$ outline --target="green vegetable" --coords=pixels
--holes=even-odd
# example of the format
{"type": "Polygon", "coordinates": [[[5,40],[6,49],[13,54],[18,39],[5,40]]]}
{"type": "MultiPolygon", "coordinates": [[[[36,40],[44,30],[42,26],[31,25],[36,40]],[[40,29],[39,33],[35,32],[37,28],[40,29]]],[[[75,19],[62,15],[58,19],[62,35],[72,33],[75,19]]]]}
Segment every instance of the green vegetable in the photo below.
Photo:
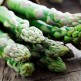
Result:
{"type": "MultiPolygon", "coordinates": [[[[69,51],[68,47],[66,47],[66,46],[55,41],[47,38],[45,38],[45,41],[41,44],[36,44],[29,46],[30,48],[30,53],[32,49],[33,53],[34,51],[35,58],[37,54],[37,58],[38,56],[40,59],[41,55],[42,54],[52,58],[60,56],[62,56],[66,55],[69,51]],[[35,55],[35,53],[36,53],[36,54],[35,55]]],[[[32,53],[31,52],[31,54],[32,54],[32,53]]]]}
{"type": "Polygon", "coordinates": [[[69,52],[69,49],[65,46],[56,42],[56,41],[46,38],[46,39],[43,43],[44,48],[45,46],[45,52],[46,56],[54,58],[53,57],[63,56],[69,52]]]}
{"type": "Polygon", "coordinates": [[[55,26],[49,25],[44,22],[40,20],[36,20],[34,21],[30,21],[31,25],[33,25],[40,29],[41,30],[45,33],[50,35],[57,39],[58,41],[58,39],[61,40],[62,40],[66,43],[71,42],[76,44],[80,44],[81,38],[81,24],[77,25],[73,27],[65,26],[61,28],[60,28],[57,26],[55,26]]]}
{"type": "Polygon", "coordinates": [[[38,65],[42,64],[40,65],[43,66],[47,67],[50,71],[55,72],[62,72],[66,71],[66,65],[65,64],[60,57],[59,57],[52,59],[48,57],[42,57],[40,60],[38,65]]]}
{"type": "Polygon", "coordinates": [[[20,13],[27,17],[28,18],[37,19],[45,21],[47,23],[51,24],[55,24],[61,27],[61,26],[70,25],[68,26],[73,26],[78,24],[81,23],[81,14],[77,13],[78,14],[72,14],[68,12],[64,13],[60,11],[58,11],[54,8],[52,8],[50,9],[45,6],[40,5],[32,2],[28,0],[7,0],[7,5],[10,9],[20,13]]]}
{"type": "Polygon", "coordinates": [[[25,62],[26,63],[21,62],[17,62],[15,61],[11,58],[7,58],[6,61],[7,61],[7,65],[11,68],[13,69],[19,74],[23,76],[29,76],[33,73],[34,69],[35,71],[33,63],[27,62],[29,63],[25,62]]]}
{"type": "Polygon", "coordinates": [[[10,31],[14,32],[15,35],[20,38],[27,42],[34,43],[42,43],[44,40],[45,39],[43,35],[42,31],[41,31],[37,28],[33,26],[31,27],[29,27],[29,21],[28,20],[24,20],[16,16],[13,12],[8,10],[6,7],[0,6],[0,22],[2,22],[6,28],[12,30],[10,31]]]}
{"type": "Polygon", "coordinates": [[[28,59],[32,56],[31,55],[29,51],[28,48],[27,48],[23,45],[15,43],[7,34],[1,31],[0,32],[0,57],[3,58],[8,57],[12,58],[16,61],[21,61],[30,60],[28,59]]]}
{"type": "Polygon", "coordinates": [[[23,45],[15,43],[8,35],[8,34],[5,33],[0,30],[0,58],[4,59],[5,61],[6,59],[7,65],[11,68],[12,68],[18,73],[23,76],[30,76],[34,70],[34,65],[32,63],[26,62],[24,61],[29,61],[29,60],[31,56],[31,55],[28,49],[26,49],[28,48],[23,45]]]}

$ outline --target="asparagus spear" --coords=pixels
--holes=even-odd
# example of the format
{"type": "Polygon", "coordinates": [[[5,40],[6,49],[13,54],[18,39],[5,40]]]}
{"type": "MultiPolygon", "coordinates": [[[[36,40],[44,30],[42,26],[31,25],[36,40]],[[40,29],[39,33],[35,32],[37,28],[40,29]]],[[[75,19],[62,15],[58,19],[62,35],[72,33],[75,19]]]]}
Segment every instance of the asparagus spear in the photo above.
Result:
{"type": "Polygon", "coordinates": [[[29,59],[31,55],[28,49],[26,49],[28,48],[23,45],[15,43],[8,35],[9,34],[3,33],[5,32],[0,31],[0,58],[1,58],[7,61],[7,65],[12,68],[18,73],[21,75],[26,76],[27,76],[31,75],[34,70],[34,67],[32,63],[24,63],[24,61],[29,60],[29,59]]]}
{"type": "Polygon", "coordinates": [[[67,25],[72,26],[76,25],[80,23],[81,23],[81,14],[80,13],[74,14],[72,14],[68,12],[64,13],[60,11],[58,11],[54,8],[52,8],[50,9],[44,6],[37,4],[34,3],[28,0],[7,0],[7,4],[9,8],[24,15],[28,18],[37,19],[42,20],[50,24],[55,24],[61,26],[59,27],[67,25]]]}
{"type": "Polygon", "coordinates": [[[44,66],[48,68],[50,71],[55,72],[62,72],[66,71],[66,65],[65,64],[60,57],[59,57],[52,59],[48,57],[42,57],[39,61],[38,65],[44,66]]]}
{"type": "Polygon", "coordinates": [[[23,61],[30,60],[28,59],[32,56],[31,55],[28,49],[23,45],[15,43],[7,34],[1,31],[0,32],[0,57],[3,58],[9,58],[9,57],[14,59],[16,61],[23,61]]]}
{"type": "MultiPolygon", "coordinates": [[[[54,57],[63,56],[67,54],[68,54],[69,50],[67,46],[65,46],[63,42],[59,42],[46,38],[44,39],[46,40],[42,42],[44,43],[38,44],[26,44],[25,42],[18,40],[17,41],[17,42],[22,43],[28,48],[31,53],[31,58],[34,59],[32,58],[36,59],[38,59],[42,56],[41,55],[45,54],[45,55],[53,58],[54,57]]],[[[17,38],[16,37],[16,39],[17,39],[17,38]]]]}
{"type": "Polygon", "coordinates": [[[69,51],[69,49],[65,46],[62,44],[57,43],[57,42],[50,39],[46,38],[44,42],[43,41],[43,45],[45,48],[45,52],[46,56],[54,58],[52,57],[55,57],[62,56],[68,53],[69,51]]]}
{"type": "Polygon", "coordinates": [[[20,18],[17,17],[13,12],[8,10],[6,7],[0,6],[0,22],[2,22],[6,28],[10,29],[10,30],[16,34],[16,36],[22,38],[24,41],[32,43],[42,43],[44,40],[45,39],[43,35],[42,30],[41,32],[38,28],[31,26],[33,27],[29,27],[29,21],[28,20],[24,20],[20,18]]]}
{"type": "Polygon", "coordinates": [[[41,30],[45,33],[46,33],[54,37],[54,38],[62,40],[66,43],[71,42],[76,44],[80,44],[81,38],[81,24],[77,25],[73,27],[64,26],[61,28],[60,28],[56,26],[49,25],[44,22],[39,20],[36,20],[31,22],[30,20],[31,24],[32,25],[33,25],[40,29],[41,30]]]}
{"type": "Polygon", "coordinates": [[[27,62],[29,63],[25,62],[26,63],[21,62],[17,62],[14,60],[12,59],[14,58],[8,58],[6,59],[7,63],[8,66],[13,69],[19,74],[23,76],[29,76],[33,73],[34,69],[35,71],[33,63],[27,62]]]}

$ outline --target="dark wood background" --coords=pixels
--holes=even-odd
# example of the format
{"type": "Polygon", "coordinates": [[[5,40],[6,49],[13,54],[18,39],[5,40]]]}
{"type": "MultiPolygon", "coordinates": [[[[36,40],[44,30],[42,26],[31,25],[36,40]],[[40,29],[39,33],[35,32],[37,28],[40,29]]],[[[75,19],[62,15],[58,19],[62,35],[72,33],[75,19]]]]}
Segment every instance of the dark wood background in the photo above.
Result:
{"type": "MultiPolygon", "coordinates": [[[[73,61],[75,60],[67,62],[66,61],[67,68],[68,68],[66,73],[62,74],[63,73],[54,73],[50,72],[45,69],[40,69],[36,68],[36,70],[32,76],[30,77],[22,77],[16,74],[13,70],[8,67],[7,66],[5,62],[1,59],[0,60],[0,81],[81,81],[81,61],[79,60],[77,60],[73,61]]],[[[65,1],[61,4],[60,5],[52,4],[48,3],[50,2],[46,2],[47,0],[46,1],[42,0],[40,0],[41,4],[48,6],[50,8],[51,7],[55,7],[55,8],[64,12],[67,12],[68,11],[72,13],[80,13],[81,12],[81,8],[80,3],[78,0],[63,0],[65,1]]]]}
{"type": "Polygon", "coordinates": [[[47,1],[49,0],[39,0],[42,5],[45,5],[50,8],[53,7],[61,11],[65,12],[76,13],[80,13],[81,12],[81,8],[80,1],[78,0],[63,0],[65,1],[61,4],[52,4],[47,1]]]}

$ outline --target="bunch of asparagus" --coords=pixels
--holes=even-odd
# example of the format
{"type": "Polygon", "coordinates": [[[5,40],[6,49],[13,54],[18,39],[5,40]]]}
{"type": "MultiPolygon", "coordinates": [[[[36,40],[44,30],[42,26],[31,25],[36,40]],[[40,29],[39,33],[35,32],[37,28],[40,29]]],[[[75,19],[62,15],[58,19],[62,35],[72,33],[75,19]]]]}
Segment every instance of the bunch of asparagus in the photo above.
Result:
{"type": "Polygon", "coordinates": [[[33,2],[26,0],[20,0],[16,1],[12,0],[8,0],[7,3],[8,7],[11,9],[24,15],[26,19],[30,18],[30,21],[31,25],[35,26],[43,31],[43,32],[48,34],[59,40],[61,39],[61,41],[64,41],[66,43],[71,42],[75,44],[80,44],[81,38],[81,28],[80,30],[81,25],[80,24],[81,22],[80,17],[81,19],[81,14],[79,13],[76,14],[64,13],[61,12],[56,10],[57,9],[48,9],[47,7],[33,3],[33,2]],[[32,9],[33,13],[30,12],[32,9]],[[34,20],[36,19],[37,19],[39,20],[34,20]],[[32,18],[33,20],[31,20],[32,18]],[[46,22],[43,22],[44,21],[46,22]],[[47,23],[49,24],[46,24],[47,23]],[[52,25],[49,25],[50,24],[52,25]],[[60,27],[62,28],[59,28],[60,27]]]}
{"type": "MultiPolygon", "coordinates": [[[[50,9],[44,6],[39,5],[27,0],[6,0],[7,6],[12,10],[8,10],[6,7],[2,6],[0,6],[0,23],[3,24],[4,28],[5,29],[6,29],[16,36],[16,39],[21,40],[23,45],[22,46],[18,40],[18,42],[18,43],[15,42],[8,36],[9,32],[7,32],[8,34],[4,33],[1,29],[0,32],[0,57],[4,59],[9,67],[14,69],[15,71],[21,75],[26,76],[30,76],[33,72],[35,69],[34,67],[36,62],[39,66],[43,66],[47,68],[51,71],[56,72],[63,72],[67,69],[65,64],[61,57],[63,56],[70,55],[70,49],[62,43],[59,43],[54,40],[48,38],[43,35],[43,32],[52,36],[57,39],[62,39],[64,42],[69,43],[67,42],[72,42],[75,44],[80,44],[81,32],[80,18],[81,18],[80,14],[77,14],[63,13],[54,9],[50,9]],[[13,11],[20,12],[18,13],[23,15],[25,19],[15,15],[15,13],[13,11]],[[32,10],[32,14],[31,12],[32,10]],[[35,60],[35,64],[34,62],[35,60]],[[47,23],[49,24],[46,24],[47,23]],[[52,25],[49,25],[50,24],[52,25]],[[59,28],[60,27],[62,28],[59,28]]],[[[0,29],[3,28],[2,25],[0,29]]]]}
{"type": "Polygon", "coordinates": [[[54,8],[52,8],[50,9],[45,6],[37,4],[34,3],[28,0],[15,0],[17,1],[13,0],[7,0],[7,6],[11,9],[22,14],[28,18],[34,19],[38,19],[44,21],[49,24],[53,24],[57,25],[61,27],[66,25],[67,26],[73,26],[77,25],[81,23],[81,13],[73,14],[72,14],[68,12],[64,13],[60,11],[58,11],[54,8]],[[32,10],[32,14],[31,12],[32,10]]]}
{"type": "Polygon", "coordinates": [[[13,32],[18,39],[19,37],[22,42],[24,40],[26,43],[26,47],[22,45],[22,47],[20,44],[16,45],[9,37],[5,36],[1,32],[2,36],[0,36],[4,39],[1,40],[1,47],[2,45],[3,47],[0,48],[4,49],[2,48],[6,46],[4,46],[7,42],[9,46],[6,49],[6,51],[0,50],[2,51],[1,55],[2,57],[0,58],[6,59],[8,66],[14,69],[15,71],[24,76],[28,76],[31,75],[34,70],[34,65],[35,64],[31,63],[34,58],[38,60],[35,62],[39,62],[38,64],[38,66],[40,62],[42,64],[41,67],[44,63],[48,69],[52,71],[61,72],[65,71],[66,69],[65,63],[64,63],[60,57],[68,53],[69,51],[68,47],[62,44],[60,44],[53,40],[46,38],[48,37],[43,36],[43,35],[42,31],[35,27],[29,27],[29,21],[27,20],[25,20],[15,15],[14,12],[13,12],[9,10],[5,7],[4,6],[0,6],[0,21],[4,26],[4,28],[8,29],[13,35],[13,32]],[[25,71],[23,72],[22,70],[24,69],[25,71]],[[9,38],[9,41],[8,43],[8,39],[9,38]],[[42,61],[45,60],[46,62],[42,61]],[[20,47],[21,49],[21,50],[19,49],[20,47]],[[22,68],[19,67],[22,66],[22,68]],[[14,48],[11,48],[12,47],[14,48]],[[24,53],[26,54],[23,54],[24,53]]]}

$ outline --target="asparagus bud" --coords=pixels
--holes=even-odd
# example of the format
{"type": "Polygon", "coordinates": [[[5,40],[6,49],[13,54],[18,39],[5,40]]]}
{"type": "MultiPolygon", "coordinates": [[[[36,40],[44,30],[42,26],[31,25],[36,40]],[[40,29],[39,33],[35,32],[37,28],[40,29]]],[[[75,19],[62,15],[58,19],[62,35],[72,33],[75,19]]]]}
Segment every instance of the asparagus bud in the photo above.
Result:
{"type": "Polygon", "coordinates": [[[7,4],[9,8],[24,15],[28,18],[37,19],[42,20],[50,24],[55,24],[61,26],[70,25],[68,26],[73,26],[78,24],[81,23],[81,13],[73,14],[72,14],[68,12],[64,13],[55,9],[56,8],[52,8],[50,9],[42,5],[37,4],[32,2],[28,0],[7,0],[7,4]]]}
{"type": "Polygon", "coordinates": [[[16,61],[22,61],[29,60],[29,59],[31,55],[28,49],[23,45],[15,43],[7,34],[1,31],[0,32],[0,57],[3,58],[9,58],[9,57],[14,59],[16,61]]]}
{"type": "MultiPolygon", "coordinates": [[[[39,63],[41,63],[41,67],[42,66],[43,66],[47,67],[50,71],[57,72],[62,72],[66,71],[66,65],[65,64],[60,57],[59,57],[52,59],[48,57],[43,57],[41,58],[39,63]]],[[[40,64],[39,64],[39,65],[40,65],[40,64]]]]}
{"type": "Polygon", "coordinates": [[[46,46],[45,51],[46,56],[53,57],[63,56],[64,55],[68,53],[69,51],[68,47],[65,46],[61,44],[57,43],[57,42],[47,38],[46,39],[43,43],[43,44],[45,48],[46,46]]]}
{"type": "Polygon", "coordinates": [[[19,37],[25,41],[27,42],[34,43],[42,43],[44,40],[45,39],[43,35],[42,30],[41,32],[38,28],[31,26],[33,27],[29,27],[29,21],[28,20],[24,20],[20,18],[17,17],[13,12],[8,10],[6,7],[0,6],[0,22],[2,22],[6,28],[10,29],[11,31],[15,33],[17,37],[19,37]]]}
{"type": "MultiPolygon", "coordinates": [[[[51,58],[54,58],[54,57],[63,56],[67,54],[69,51],[68,47],[62,44],[55,41],[47,38],[45,38],[45,41],[42,44],[36,44],[29,46],[30,48],[29,49],[30,50],[33,57],[37,57],[40,58],[41,56],[44,56],[44,53],[47,56],[51,58]],[[34,54],[35,53],[35,54],[34,54]]],[[[28,47],[28,46],[27,46],[28,47]]]]}
{"type": "Polygon", "coordinates": [[[7,60],[6,58],[7,64],[8,66],[13,69],[19,74],[23,76],[29,76],[33,73],[34,69],[34,67],[33,63],[29,63],[17,62],[12,59],[13,58],[8,58],[7,60]]]}
{"type": "Polygon", "coordinates": [[[61,28],[60,28],[56,26],[49,25],[44,22],[39,20],[36,20],[31,22],[30,20],[31,24],[32,25],[33,25],[40,29],[41,30],[45,33],[46,33],[54,37],[54,38],[62,40],[66,43],[67,43],[71,42],[76,44],[80,44],[81,38],[81,24],[74,26],[75,27],[64,26],[61,28]]]}

